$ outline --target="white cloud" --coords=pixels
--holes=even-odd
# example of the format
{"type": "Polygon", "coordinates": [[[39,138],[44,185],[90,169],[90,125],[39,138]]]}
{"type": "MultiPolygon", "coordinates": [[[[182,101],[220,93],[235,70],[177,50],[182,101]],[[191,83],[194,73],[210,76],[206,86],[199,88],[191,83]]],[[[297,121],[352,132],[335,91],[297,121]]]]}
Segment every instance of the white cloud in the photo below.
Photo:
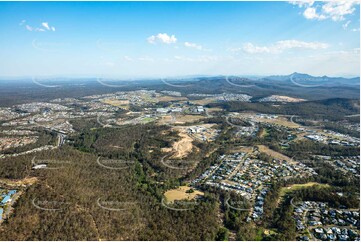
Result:
{"type": "Polygon", "coordinates": [[[184,61],[193,61],[193,59],[188,57],[180,56],[174,56],[174,59],[184,61]]]}
{"type": "Polygon", "coordinates": [[[202,50],[204,48],[202,46],[195,43],[187,42],[185,42],[184,45],[185,46],[189,48],[193,48],[198,50],[202,50]]]}
{"type": "Polygon", "coordinates": [[[346,30],[348,26],[351,22],[350,20],[348,21],[344,24],[342,25],[343,29],[345,29],[346,30]]]}
{"type": "Polygon", "coordinates": [[[235,48],[231,47],[232,48],[228,48],[225,50],[232,52],[237,52],[242,51],[242,48],[238,47],[235,48]]]}
{"type": "Polygon", "coordinates": [[[176,39],[175,35],[169,35],[166,33],[158,33],[157,35],[153,35],[147,38],[148,43],[152,44],[156,44],[158,41],[158,43],[173,44],[177,42],[177,37],[176,39]]]}
{"type": "Polygon", "coordinates": [[[314,1],[310,0],[306,0],[302,1],[290,1],[288,2],[294,5],[298,5],[298,7],[302,8],[300,7],[312,6],[314,3],[314,1]]]}
{"type": "Polygon", "coordinates": [[[355,11],[355,7],[354,6],[359,3],[358,2],[348,1],[343,1],[337,2],[339,1],[336,1],[332,2],[328,2],[324,5],[322,7],[322,11],[334,21],[337,21],[344,20],[344,16],[350,14],[351,14],[355,11]]]}
{"type": "Polygon", "coordinates": [[[248,53],[254,54],[255,53],[270,53],[271,49],[269,47],[263,46],[256,46],[251,43],[247,43],[243,45],[243,50],[248,53]]]}
{"type": "Polygon", "coordinates": [[[320,55],[311,56],[307,57],[307,62],[304,67],[308,67],[310,69],[303,72],[312,73],[312,71],[316,71],[320,73],[325,73],[330,73],[327,75],[359,75],[360,57],[360,49],[358,48],[348,50],[334,51],[327,52],[320,55]]]}
{"type": "Polygon", "coordinates": [[[26,22],[26,20],[22,20],[19,24],[21,26],[25,24],[26,22]]]}
{"type": "Polygon", "coordinates": [[[48,30],[50,30],[49,24],[47,22],[43,22],[41,25],[48,30]]]}
{"type": "Polygon", "coordinates": [[[328,48],[329,45],[325,43],[317,42],[307,42],[295,40],[282,40],[284,41],[279,41],[276,43],[282,47],[280,48],[287,49],[295,48],[314,49],[323,49],[328,48]]]}
{"type": "Polygon", "coordinates": [[[177,60],[187,62],[203,62],[201,63],[213,62],[218,60],[220,59],[216,56],[199,56],[195,57],[179,56],[174,56],[174,59],[177,60]]]}
{"type": "MultiPolygon", "coordinates": [[[[26,25],[25,28],[29,31],[43,32],[48,31],[53,31],[53,32],[55,31],[55,27],[51,26],[46,22],[42,22],[41,25],[41,27],[33,27],[29,25],[26,25]]],[[[23,25],[26,21],[24,20],[22,21],[21,21],[19,25],[23,25]]]]}
{"type": "Polygon", "coordinates": [[[309,7],[304,11],[303,16],[307,19],[317,19],[319,20],[326,19],[326,16],[322,15],[323,14],[319,14],[316,12],[316,8],[310,7],[309,7]]]}
{"type": "Polygon", "coordinates": [[[145,57],[139,57],[138,60],[141,61],[150,62],[154,62],[155,61],[154,58],[147,56],[143,56],[145,57]]]}
{"type": "Polygon", "coordinates": [[[345,16],[351,14],[355,11],[355,6],[360,3],[357,1],[349,0],[351,1],[336,1],[322,2],[318,2],[316,7],[312,2],[308,1],[308,3],[304,2],[300,3],[298,1],[289,3],[293,4],[297,4],[301,8],[305,8],[304,13],[303,11],[303,16],[308,19],[314,19],[318,20],[331,19],[334,21],[340,21],[345,20],[345,16]]]}
{"type": "Polygon", "coordinates": [[[124,60],[129,61],[134,61],[133,58],[132,58],[128,56],[124,56],[124,58],[123,56],[124,60]]]}
{"type": "Polygon", "coordinates": [[[262,53],[269,53],[274,54],[281,53],[286,50],[291,49],[324,49],[328,48],[329,45],[325,43],[317,42],[307,42],[295,40],[282,40],[268,46],[258,46],[251,43],[248,43],[244,44],[242,50],[246,52],[251,54],[262,53]]]}
{"type": "Polygon", "coordinates": [[[27,25],[25,26],[28,31],[33,31],[33,28],[31,26],[27,25]]]}
{"type": "Polygon", "coordinates": [[[156,38],[154,35],[151,36],[147,38],[148,43],[153,44],[155,44],[156,38]]]}
{"type": "Polygon", "coordinates": [[[116,63],[115,63],[111,61],[106,61],[102,63],[100,63],[100,65],[108,67],[112,67],[116,66],[116,63]]]}

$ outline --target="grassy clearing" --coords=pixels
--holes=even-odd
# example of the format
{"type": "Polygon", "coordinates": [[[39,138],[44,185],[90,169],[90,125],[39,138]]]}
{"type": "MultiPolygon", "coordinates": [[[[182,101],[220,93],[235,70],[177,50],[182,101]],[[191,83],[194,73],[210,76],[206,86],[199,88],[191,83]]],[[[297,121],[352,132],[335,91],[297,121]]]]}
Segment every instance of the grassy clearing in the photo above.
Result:
{"type": "Polygon", "coordinates": [[[290,186],[281,188],[280,195],[280,197],[282,197],[286,195],[288,193],[305,188],[310,187],[316,186],[317,187],[321,189],[330,187],[331,186],[327,184],[323,184],[315,182],[307,182],[309,183],[301,184],[294,184],[290,186]]]}
{"type": "Polygon", "coordinates": [[[271,229],[265,229],[264,231],[264,235],[268,236],[277,234],[277,232],[275,230],[271,229]]]}
{"type": "Polygon", "coordinates": [[[198,196],[203,196],[204,194],[204,193],[193,188],[186,186],[181,186],[175,189],[169,190],[163,194],[168,202],[173,202],[176,200],[182,200],[186,199],[187,200],[191,200],[197,197],[198,196]],[[185,192],[191,189],[193,189],[194,192],[190,193],[185,192]]]}
{"type": "Polygon", "coordinates": [[[106,99],[101,101],[103,102],[103,103],[118,107],[129,110],[129,100],[124,100],[110,99],[106,99]]]}
{"type": "Polygon", "coordinates": [[[188,101],[188,98],[184,97],[168,96],[160,96],[162,97],[158,97],[157,99],[159,102],[163,102],[178,101],[188,101]]]}
{"type": "Polygon", "coordinates": [[[233,149],[229,152],[235,153],[240,152],[244,152],[250,154],[253,152],[253,147],[251,146],[242,146],[238,147],[234,149],[233,149]]]}
{"type": "Polygon", "coordinates": [[[192,102],[198,105],[206,105],[210,103],[213,103],[217,101],[217,99],[213,97],[208,97],[210,98],[206,98],[198,100],[192,100],[192,102]]]}
{"type": "Polygon", "coordinates": [[[258,230],[257,228],[256,236],[254,240],[257,241],[262,241],[263,240],[264,230],[263,228],[259,228],[258,230]]]}
{"type": "Polygon", "coordinates": [[[208,108],[208,113],[218,112],[223,111],[223,109],[218,107],[213,107],[215,108],[208,108]]]}
{"type": "Polygon", "coordinates": [[[189,122],[196,122],[200,120],[205,118],[205,116],[199,115],[183,115],[181,116],[177,116],[176,118],[176,122],[182,123],[189,122]]]}
{"type": "Polygon", "coordinates": [[[280,116],[274,119],[258,118],[257,119],[258,121],[266,123],[278,124],[279,125],[291,128],[297,128],[301,126],[293,122],[289,121],[288,120],[286,117],[280,116]]]}
{"type": "Polygon", "coordinates": [[[275,151],[264,145],[258,145],[259,151],[267,154],[270,155],[270,156],[280,160],[286,160],[286,161],[291,163],[294,162],[292,159],[280,153],[275,151]]]}
{"type": "Polygon", "coordinates": [[[157,120],[155,118],[149,117],[145,117],[147,118],[143,118],[142,121],[145,123],[151,122],[157,120]]]}

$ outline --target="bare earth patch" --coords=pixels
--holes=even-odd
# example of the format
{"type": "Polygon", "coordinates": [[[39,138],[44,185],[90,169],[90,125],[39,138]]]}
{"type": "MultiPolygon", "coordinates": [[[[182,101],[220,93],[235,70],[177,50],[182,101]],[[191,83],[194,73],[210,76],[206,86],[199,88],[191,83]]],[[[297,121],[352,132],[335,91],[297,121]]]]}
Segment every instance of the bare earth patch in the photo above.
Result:
{"type": "Polygon", "coordinates": [[[182,158],[186,157],[189,153],[191,153],[193,148],[193,144],[192,143],[193,139],[189,136],[188,135],[184,129],[183,129],[179,131],[179,135],[181,138],[181,139],[173,144],[173,150],[175,150],[175,154],[171,157],[176,158],[182,158]]]}
{"type": "Polygon", "coordinates": [[[172,158],[176,158],[180,159],[185,157],[190,153],[192,152],[193,148],[193,143],[192,145],[193,138],[192,138],[187,134],[186,129],[188,127],[179,127],[174,127],[174,129],[179,132],[178,134],[181,138],[181,139],[173,143],[172,147],[168,147],[160,149],[164,152],[174,152],[174,154],[170,157],[172,158]]]}
{"type": "Polygon", "coordinates": [[[268,97],[276,100],[280,102],[302,102],[307,100],[304,99],[291,97],[287,96],[275,95],[270,95],[272,96],[268,97]]]}
{"type": "Polygon", "coordinates": [[[0,179],[0,183],[3,183],[12,186],[19,186],[23,185],[26,186],[31,185],[38,181],[38,178],[36,177],[29,177],[19,180],[4,179],[0,179]]]}
{"type": "Polygon", "coordinates": [[[159,125],[168,124],[183,124],[187,122],[196,122],[200,120],[205,118],[205,116],[199,115],[186,115],[177,114],[173,115],[167,115],[163,116],[157,121],[159,125]]]}
{"type": "Polygon", "coordinates": [[[161,118],[157,121],[159,125],[163,125],[173,123],[175,123],[175,119],[170,115],[164,115],[166,116],[161,116],[161,118]]]}
{"type": "Polygon", "coordinates": [[[178,123],[182,124],[186,122],[195,122],[205,118],[204,116],[200,115],[182,115],[180,116],[176,116],[176,122],[174,123],[178,123]]]}

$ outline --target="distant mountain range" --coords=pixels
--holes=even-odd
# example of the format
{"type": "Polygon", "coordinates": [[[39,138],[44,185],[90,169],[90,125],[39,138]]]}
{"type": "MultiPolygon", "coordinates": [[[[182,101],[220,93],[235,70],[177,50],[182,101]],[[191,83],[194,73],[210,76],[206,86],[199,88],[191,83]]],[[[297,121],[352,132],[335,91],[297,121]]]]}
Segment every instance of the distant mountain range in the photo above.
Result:
{"type": "MultiPolygon", "coordinates": [[[[300,84],[325,85],[360,85],[360,77],[347,78],[343,77],[330,77],[325,75],[323,76],[314,76],[307,74],[295,72],[289,75],[273,75],[269,76],[251,75],[229,75],[228,77],[235,77],[240,78],[247,79],[251,81],[267,81],[292,82],[300,82],[300,84]]],[[[226,77],[225,75],[190,75],[186,76],[170,77],[163,79],[167,80],[179,82],[185,82],[199,80],[221,79],[226,77]]],[[[98,79],[95,77],[80,77],[76,76],[72,77],[64,76],[51,76],[47,77],[43,77],[35,78],[36,79],[52,82],[53,81],[59,81],[63,82],[70,81],[70,82],[79,81],[83,82],[89,80],[90,82],[98,79]]],[[[143,77],[133,78],[125,78],[110,77],[108,78],[99,78],[102,79],[110,79],[107,81],[130,81],[134,82],[135,80],[138,82],[158,82],[161,78],[150,77],[150,78],[143,77]]],[[[24,81],[26,82],[33,79],[33,77],[0,77],[0,82],[9,81],[24,81]]]]}
{"type": "Polygon", "coordinates": [[[144,89],[161,91],[165,90],[182,92],[182,96],[195,93],[206,94],[235,93],[247,94],[252,96],[252,101],[256,102],[261,99],[273,95],[279,95],[310,100],[318,100],[336,98],[359,99],[360,95],[360,78],[326,77],[328,76],[317,77],[306,74],[294,73],[293,74],[281,76],[270,76],[262,78],[246,76],[213,76],[173,78],[162,79],[157,78],[138,80],[124,80],[113,79],[100,81],[95,78],[71,78],[42,79],[36,80],[32,79],[4,80],[0,80],[0,103],[4,106],[27,102],[35,100],[45,101],[57,98],[72,97],[78,97],[106,93],[112,93],[118,91],[128,91],[144,89]]]}
{"type": "Polygon", "coordinates": [[[295,73],[293,73],[289,75],[278,75],[270,76],[262,78],[260,79],[266,80],[279,81],[283,81],[290,82],[297,85],[297,84],[304,85],[321,85],[326,86],[347,85],[352,85],[350,86],[356,85],[360,86],[360,77],[350,78],[339,77],[317,76],[313,76],[306,74],[294,72],[295,73]]]}
{"type": "MultiPolygon", "coordinates": [[[[293,73],[293,74],[282,76],[272,76],[260,78],[250,78],[239,76],[223,76],[205,77],[189,79],[180,79],[170,80],[167,82],[175,84],[179,83],[179,86],[187,86],[187,88],[175,88],[184,93],[242,93],[247,94],[253,97],[253,100],[257,100],[261,98],[273,95],[282,95],[297,98],[302,98],[308,100],[316,100],[334,98],[344,98],[359,99],[360,93],[360,78],[326,77],[328,76],[318,77],[312,76],[307,74],[293,73]]],[[[172,86],[162,85],[160,88],[168,90],[173,90],[176,85],[172,86]]]]}

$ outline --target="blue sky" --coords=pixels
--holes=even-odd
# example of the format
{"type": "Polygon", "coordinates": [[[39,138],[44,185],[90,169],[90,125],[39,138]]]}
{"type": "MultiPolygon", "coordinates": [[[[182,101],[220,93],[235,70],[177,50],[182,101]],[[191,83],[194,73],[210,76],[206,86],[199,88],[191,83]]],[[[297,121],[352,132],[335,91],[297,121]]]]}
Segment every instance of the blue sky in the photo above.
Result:
{"type": "Polygon", "coordinates": [[[358,2],[308,2],[296,2],[0,2],[0,52],[2,57],[0,61],[0,76],[44,76],[53,75],[78,76],[151,77],[198,75],[255,75],[288,74],[296,71],[316,75],[347,76],[359,76],[360,70],[360,11],[358,2]]]}

